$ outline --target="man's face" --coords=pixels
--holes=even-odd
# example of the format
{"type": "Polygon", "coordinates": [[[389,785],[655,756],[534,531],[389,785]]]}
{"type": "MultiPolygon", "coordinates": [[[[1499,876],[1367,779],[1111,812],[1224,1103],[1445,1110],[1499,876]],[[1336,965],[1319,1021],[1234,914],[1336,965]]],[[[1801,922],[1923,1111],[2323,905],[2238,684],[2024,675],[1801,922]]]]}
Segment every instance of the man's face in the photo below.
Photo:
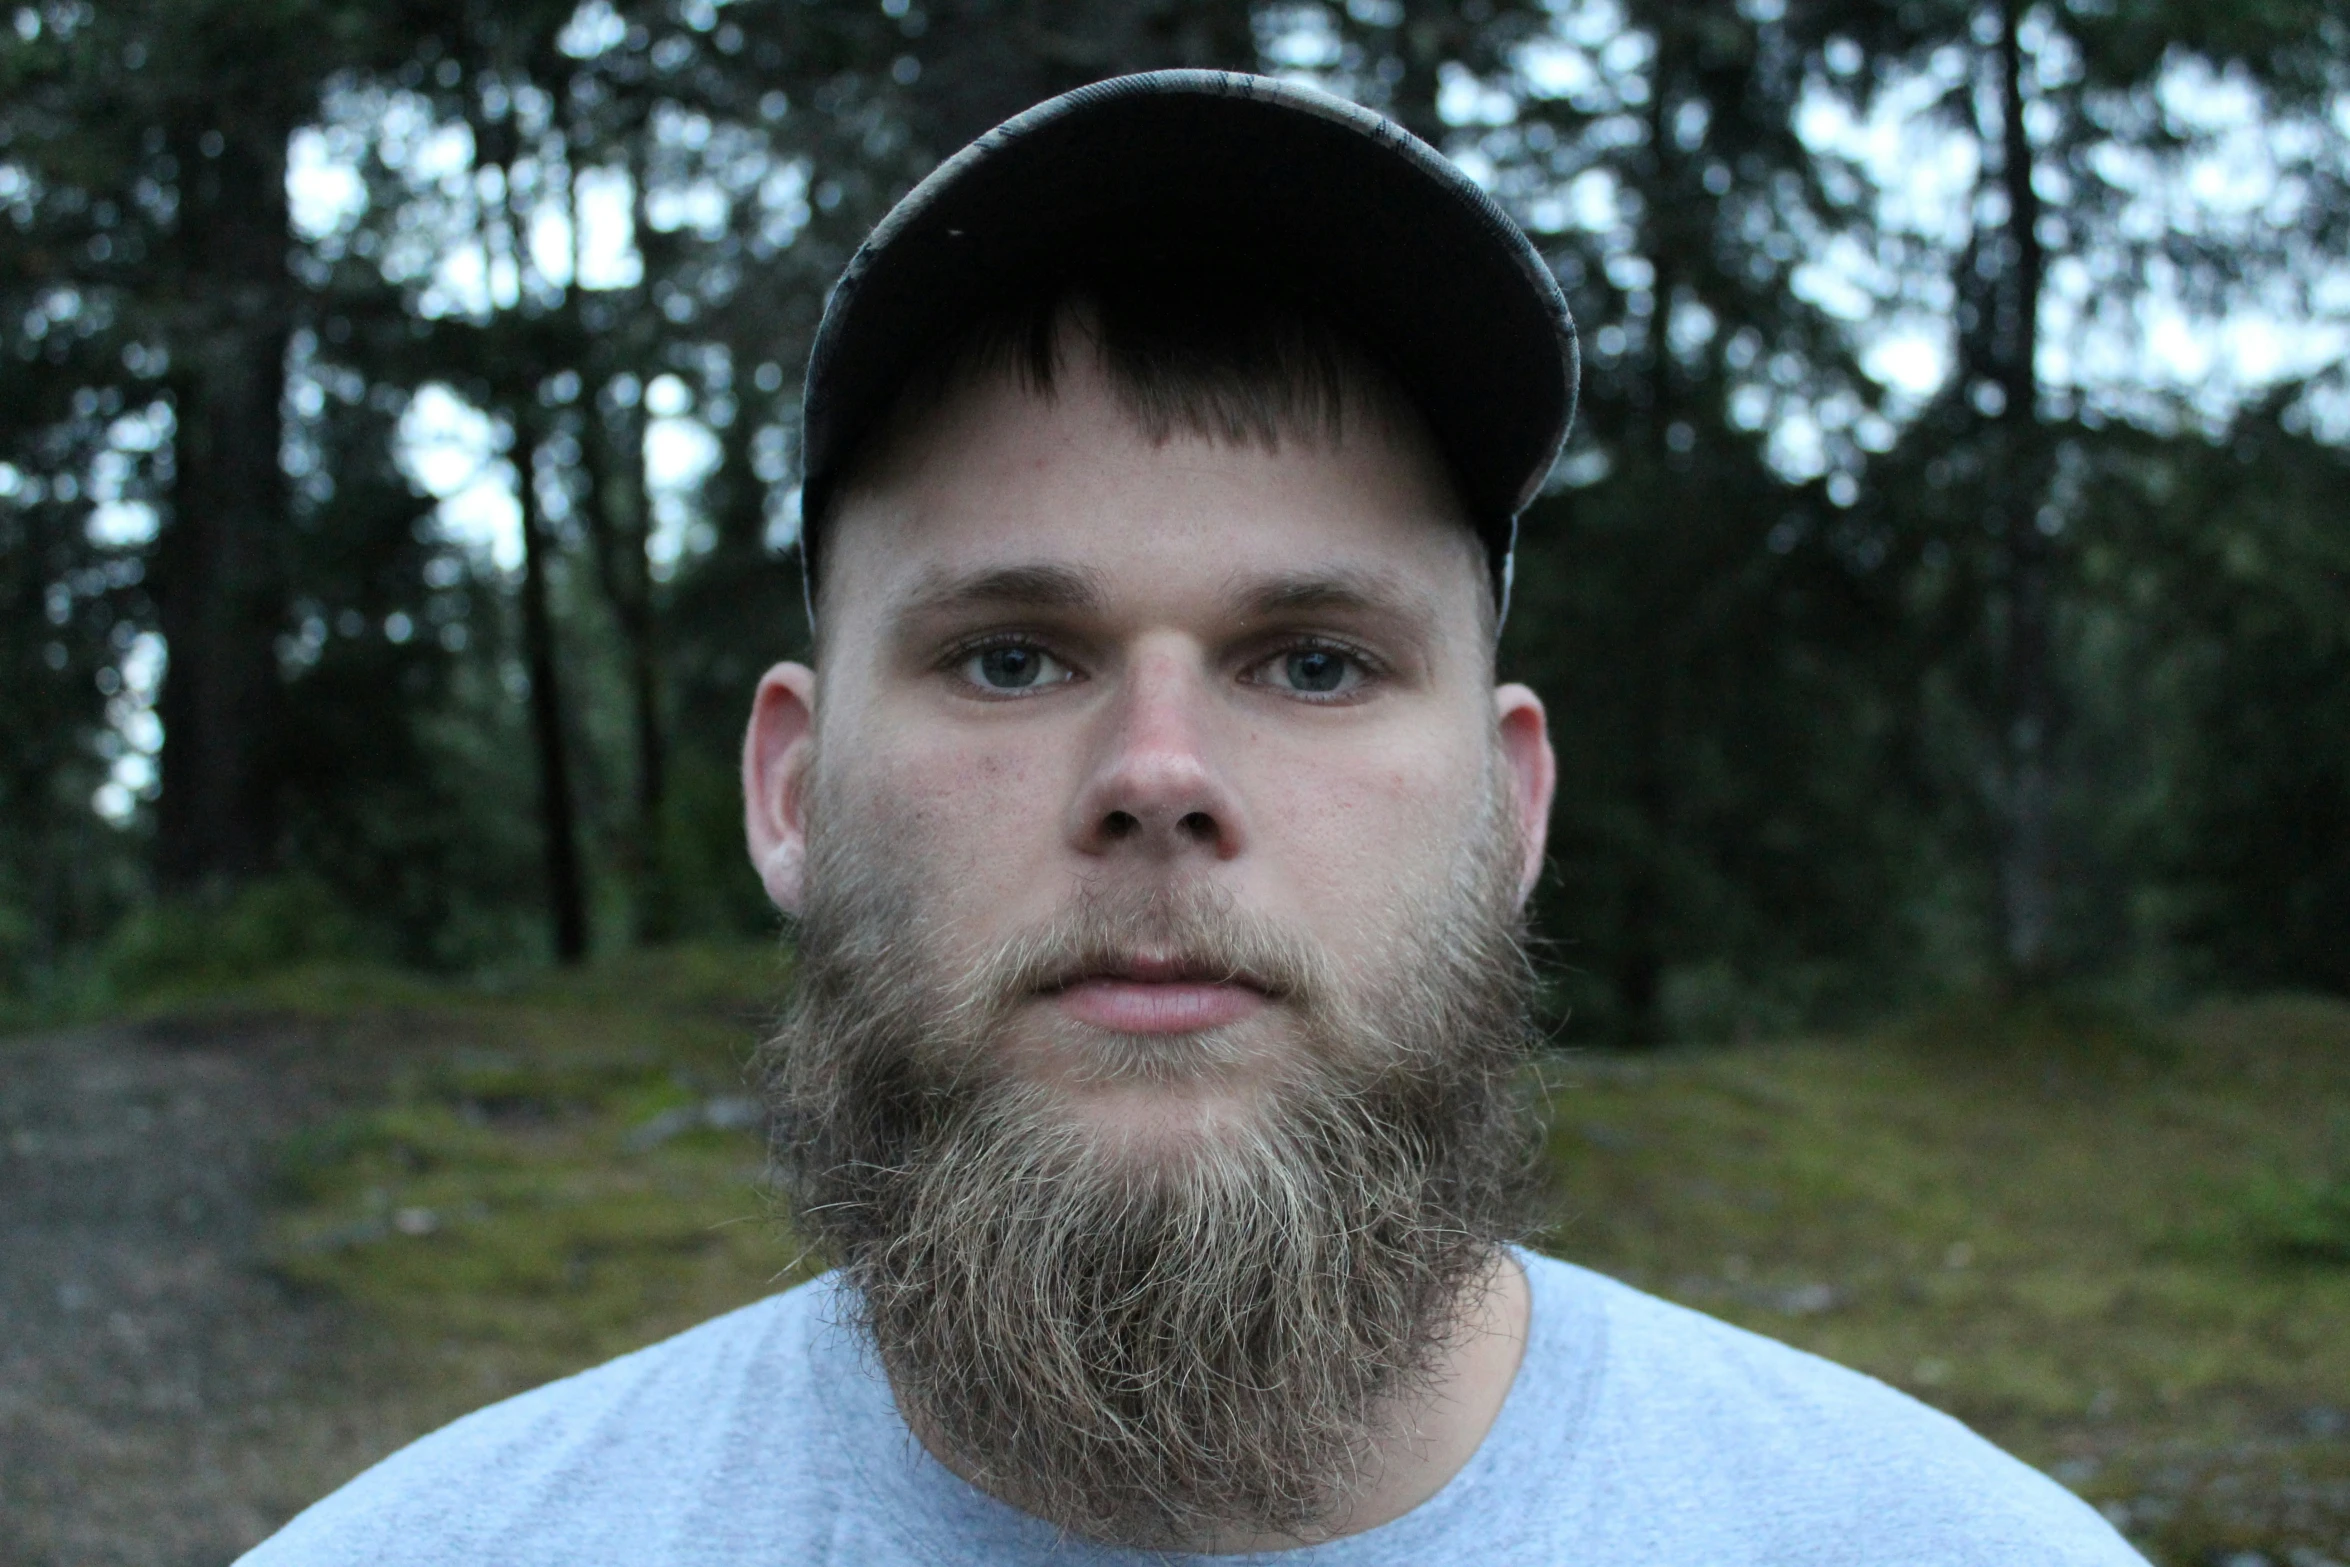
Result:
{"type": "MultiPolygon", "coordinates": [[[[1492,688],[1480,553],[1422,436],[1357,418],[1340,439],[1285,439],[1276,450],[1191,437],[1145,438],[1079,343],[1047,400],[1004,375],[959,390],[847,498],[828,536],[821,677],[781,670],[764,686],[747,758],[753,850],[780,904],[797,913],[808,823],[882,846],[912,879],[932,956],[970,965],[1093,898],[1206,897],[1295,934],[1326,956],[1342,989],[1373,988],[1416,938],[1401,922],[1454,879],[1480,833],[1510,831],[1522,894],[1539,860],[1552,769],[1538,703],[1520,687],[1492,688]]],[[[1156,1145],[1238,1116],[1298,1042],[1281,994],[1260,975],[1195,972],[1147,941],[1089,973],[1057,975],[1002,1028],[1011,1068],[1103,1132],[1156,1145]],[[1106,1051],[1170,1057],[1205,1036],[1220,1042],[1213,1065],[1180,1073],[1102,1070],[1106,1051]]]]}
{"type": "Polygon", "coordinates": [[[889,455],[882,477],[848,500],[829,540],[822,679],[787,665],[765,679],[745,754],[751,846],[779,905],[802,916],[795,1006],[762,1061],[777,1114],[777,1161],[800,1229],[839,1260],[900,1403],[931,1445],[971,1477],[1062,1526],[1131,1545],[1303,1537],[1339,1515],[1398,1408],[1425,1389],[1467,1302],[1494,1270],[1525,1148],[1508,1087],[1525,1037],[1519,906],[1539,856],[1551,761],[1531,694],[1489,687],[1477,555],[1421,445],[1360,427],[1339,443],[1285,442],[1278,451],[1139,434],[1080,352],[1049,402],[1004,381],[967,389],[889,455]]]}

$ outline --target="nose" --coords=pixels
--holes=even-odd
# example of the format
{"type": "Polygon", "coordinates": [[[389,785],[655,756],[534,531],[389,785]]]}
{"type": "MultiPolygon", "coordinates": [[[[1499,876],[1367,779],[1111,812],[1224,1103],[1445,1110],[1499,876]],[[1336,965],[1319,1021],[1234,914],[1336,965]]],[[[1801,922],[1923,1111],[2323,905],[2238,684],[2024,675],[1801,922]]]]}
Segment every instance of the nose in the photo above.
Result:
{"type": "Polygon", "coordinates": [[[1178,650],[1161,648],[1136,657],[1113,701],[1103,710],[1087,772],[1073,803],[1070,836],[1081,852],[1094,855],[1132,854],[1155,860],[1173,860],[1194,855],[1225,861],[1239,855],[1246,839],[1240,801],[1214,755],[1215,704],[1205,676],[1178,650]]]}

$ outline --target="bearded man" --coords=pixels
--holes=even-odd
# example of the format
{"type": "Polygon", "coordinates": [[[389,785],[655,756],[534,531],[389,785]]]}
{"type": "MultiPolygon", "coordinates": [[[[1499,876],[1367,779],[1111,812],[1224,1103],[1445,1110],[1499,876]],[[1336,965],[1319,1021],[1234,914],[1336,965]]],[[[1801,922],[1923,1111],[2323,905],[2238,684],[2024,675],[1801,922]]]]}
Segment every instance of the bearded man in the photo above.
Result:
{"type": "Polygon", "coordinates": [[[2134,1563],[2096,1513],[1955,1425],[1880,1384],[1516,1247],[1533,1144],[1514,1089],[1528,1034],[1522,909],[1540,868],[1555,767],[1538,698],[1493,676],[1517,515],[1556,459],[1573,408],[1575,341],[1564,301],[1532,246],[1469,180],[1392,125],[1336,99],[1255,78],[1168,72],[1098,85],[1030,111],[944,165],[877,228],[829,303],[807,380],[803,551],[817,655],[762,680],[743,761],[750,852],[776,905],[799,921],[796,999],[763,1060],[794,1229],[838,1264],[826,1277],[607,1366],[482,1412],[392,1458],[294,1523],[252,1562],[1012,1564],[1159,1560],[1191,1552],[1278,1563],[2134,1563]]]}

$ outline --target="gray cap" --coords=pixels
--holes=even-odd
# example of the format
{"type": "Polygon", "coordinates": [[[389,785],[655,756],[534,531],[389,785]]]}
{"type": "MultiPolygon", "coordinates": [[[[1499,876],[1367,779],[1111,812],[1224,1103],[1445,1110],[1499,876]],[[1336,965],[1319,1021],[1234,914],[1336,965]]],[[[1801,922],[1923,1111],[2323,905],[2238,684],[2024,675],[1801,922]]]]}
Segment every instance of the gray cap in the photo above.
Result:
{"type": "Polygon", "coordinates": [[[813,345],[803,401],[803,560],[812,584],[818,531],[844,465],[914,370],[978,316],[1098,258],[1210,255],[1312,302],[1393,372],[1445,451],[1506,600],[1517,516],[1545,480],[1571,425],[1579,373],[1575,325],[1551,271],[1517,224],[1451,162],[1389,119],[1301,84],[1233,73],[1179,69],[1113,78],[1044,102],[986,133],[923,179],[872,231],[833,289],[813,345]]]}

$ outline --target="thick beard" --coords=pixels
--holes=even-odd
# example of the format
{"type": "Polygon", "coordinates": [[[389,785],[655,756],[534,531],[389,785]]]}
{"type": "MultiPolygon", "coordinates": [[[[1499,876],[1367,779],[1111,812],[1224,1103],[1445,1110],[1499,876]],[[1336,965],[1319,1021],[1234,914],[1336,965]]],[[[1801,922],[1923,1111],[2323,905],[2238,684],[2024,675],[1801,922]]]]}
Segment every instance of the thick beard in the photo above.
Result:
{"type": "MultiPolygon", "coordinates": [[[[1197,890],[1097,896],[962,973],[939,961],[916,887],[882,841],[816,835],[794,1006],[760,1063],[776,1115],[776,1170],[796,1231],[838,1262],[902,1409],[936,1451],[972,1481],[1054,1524],[1111,1544],[1177,1549],[1239,1534],[1307,1539],[1329,1527],[1362,1489],[1368,1463],[1429,1383],[1521,1225],[1533,1160],[1515,1073],[1525,1053],[1528,984],[1505,813],[1495,806],[1451,885],[1394,914],[1388,948],[1364,968],[1388,977],[1365,995],[1345,995],[1313,945],[1197,890]],[[1299,1025],[1247,1115],[1170,1146],[1125,1147],[1004,1064],[1003,1025],[1040,981],[1147,941],[1267,982],[1299,1025]]],[[[1093,1076],[1170,1084],[1229,1069],[1241,1053],[1215,1036],[1101,1041],[1093,1076]]]]}

